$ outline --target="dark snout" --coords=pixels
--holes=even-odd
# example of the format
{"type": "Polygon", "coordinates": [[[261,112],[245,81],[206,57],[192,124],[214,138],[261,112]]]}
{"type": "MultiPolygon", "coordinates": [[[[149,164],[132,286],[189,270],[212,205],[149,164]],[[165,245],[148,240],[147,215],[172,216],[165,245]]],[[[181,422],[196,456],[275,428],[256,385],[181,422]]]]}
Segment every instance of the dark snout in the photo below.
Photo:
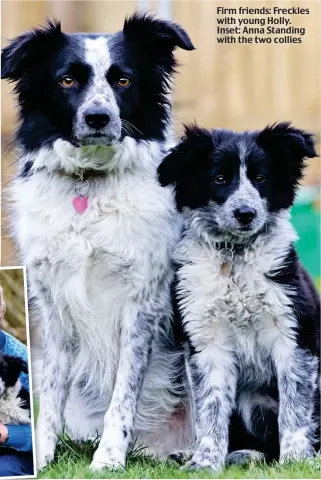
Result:
{"type": "Polygon", "coordinates": [[[250,207],[246,206],[242,206],[234,210],[234,214],[235,218],[239,221],[239,223],[245,226],[250,224],[255,217],[256,215],[256,210],[250,207]]]}
{"type": "Polygon", "coordinates": [[[98,130],[103,129],[109,123],[110,119],[110,113],[106,108],[98,107],[92,107],[85,111],[85,121],[88,126],[93,129],[98,130]]]}

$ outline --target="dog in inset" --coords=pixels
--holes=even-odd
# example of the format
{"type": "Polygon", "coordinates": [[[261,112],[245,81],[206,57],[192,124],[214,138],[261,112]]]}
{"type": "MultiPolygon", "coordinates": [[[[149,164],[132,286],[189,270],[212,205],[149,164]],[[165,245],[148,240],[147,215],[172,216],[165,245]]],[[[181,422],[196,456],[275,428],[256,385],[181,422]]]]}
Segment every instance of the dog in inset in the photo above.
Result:
{"type": "Polygon", "coordinates": [[[297,237],[290,221],[289,209],[293,204],[298,184],[303,174],[305,157],[316,157],[313,136],[286,123],[278,123],[262,130],[238,133],[228,130],[205,130],[194,125],[186,128],[185,136],[161,164],[158,171],[161,185],[175,184],[177,205],[184,218],[184,234],[174,253],[177,270],[176,294],[187,348],[186,362],[193,400],[196,442],[193,458],[186,464],[191,468],[208,467],[218,471],[227,463],[242,461],[248,456],[284,460],[291,459],[299,460],[313,455],[318,438],[320,421],[319,371],[320,299],[309,276],[299,260],[294,244],[297,237]],[[253,450],[261,452],[258,456],[253,450]]]}
{"type": "Polygon", "coordinates": [[[28,369],[26,363],[21,359],[17,357],[0,354],[0,420],[5,424],[30,424],[30,399],[29,394],[24,387],[22,387],[19,377],[22,372],[28,373],[28,369]]]}

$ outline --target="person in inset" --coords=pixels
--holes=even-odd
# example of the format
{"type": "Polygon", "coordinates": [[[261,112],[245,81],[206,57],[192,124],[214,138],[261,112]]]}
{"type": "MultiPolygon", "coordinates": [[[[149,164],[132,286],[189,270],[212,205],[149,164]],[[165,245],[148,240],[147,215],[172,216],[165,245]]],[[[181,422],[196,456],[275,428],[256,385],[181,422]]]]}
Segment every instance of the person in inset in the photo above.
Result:
{"type": "MultiPolygon", "coordinates": [[[[34,471],[33,465],[32,442],[32,430],[31,425],[26,424],[18,425],[6,425],[0,422],[0,477],[21,476],[33,475],[34,471]]],[[[17,339],[2,330],[2,321],[4,317],[6,306],[3,295],[3,291],[0,285],[0,351],[5,355],[9,355],[22,358],[28,365],[28,354],[27,347],[17,339]]],[[[29,392],[29,375],[21,372],[20,380],[23,387],[29,392]]]]}

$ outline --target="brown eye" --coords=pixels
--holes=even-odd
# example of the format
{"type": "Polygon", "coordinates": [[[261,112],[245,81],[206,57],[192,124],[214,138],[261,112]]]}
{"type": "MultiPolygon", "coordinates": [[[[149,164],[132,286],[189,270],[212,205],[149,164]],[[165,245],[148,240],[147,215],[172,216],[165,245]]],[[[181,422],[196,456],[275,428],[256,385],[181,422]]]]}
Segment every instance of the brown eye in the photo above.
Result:
{"type": "Polygon", "coordinates": [[[219,185],[227,183],[226,182],[226,181],[223,175],[216,175],[218,176],[214,177],[214,182],[219,185]]]}
{"type": "Polygon", "coordinates": [[[59,82],[62,86],[66,88],[70,88],[70,87],[74,86],[75,82],[75,80],[70,76],[63,76],[59,81],[59,82]]]}
{"type": "Polygon", "coordinates": [[[256,182],[259,183],[264,183],[266,179],[266,177],[264,175],[260,174],[258,174],[255,179],[256,182]]]}
{"type": "Polygon", "coordinates": [[[130,85],[131,81],[129,78],[125,77],[121,77],[118,81],[117,84],[118,86],[123,87],[128,87],[130,85]]]}

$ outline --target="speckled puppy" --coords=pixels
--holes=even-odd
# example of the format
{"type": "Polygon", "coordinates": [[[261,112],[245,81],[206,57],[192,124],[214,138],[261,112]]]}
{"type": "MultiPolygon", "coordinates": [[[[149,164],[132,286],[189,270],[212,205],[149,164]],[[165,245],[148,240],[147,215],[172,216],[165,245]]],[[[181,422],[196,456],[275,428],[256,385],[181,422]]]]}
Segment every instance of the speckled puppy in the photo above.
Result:
{"type": "Polygon", "coordinates": [[[304,165],[304,157],[314,157],[316,153],[312,135],[282,122],[261,131],[238,133],[225,130],[206,131],[195,126],[186,129],[186,136],[158,168],[162,185],[175,184],[177,205],[182,211],[185,223],[185,232],[174,254],[177,265],[177,299],[188,347],[187,364],[193,399],[196,436],[196,448],[188,466],[192,468],[209,467],[216,471],[222,469],[227,458],[228,462],[244,460],[243,456],[252,455],[248,448],[261,451],[267,459],[299,459],[313,455],[319,418],[318,374],[320,302],[311,280],[299,261],[293,243],[297,237],[289,219],[289,212],[304,165]]]}

